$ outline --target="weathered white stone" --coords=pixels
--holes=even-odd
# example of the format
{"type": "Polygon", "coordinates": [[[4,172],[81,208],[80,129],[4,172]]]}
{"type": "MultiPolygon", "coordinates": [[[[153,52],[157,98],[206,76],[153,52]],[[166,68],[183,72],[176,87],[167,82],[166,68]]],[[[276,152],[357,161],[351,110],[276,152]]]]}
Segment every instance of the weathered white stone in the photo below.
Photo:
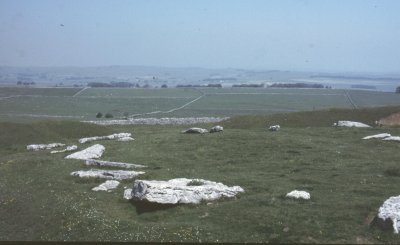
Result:
{"type": "Polygon", "coordinates": [[[85,161],[85,164],[89,166],[89,165],[100,166],[108,166],[113,167],[128,168],[126,169],[133,168],[142,168],[146,167],[146,166],[138,164],[127,163],[119,162],[104,161],[100,160],[89,159],[85,161]]]}
{"type": "Polygon", "coordinates": [[[279,131],[280,129],[280,125],[274,125],[269,127],[269,131],[279,131]]]}
{"type": "Polygon", "coordinates": [[[198,128],[194,127],[192,128],[190,128],[186,130],[182,131],[182,133],[198,133],[203,134],[208,132],[208,130],[202,128],[198,128]]]}
{"type": "Polygon", "coordinates": [[[210,133],[220,132],[223,131],[223,127],[218,125],[216,126],[215,126],[210,129],[210,133]]]}
{"type": "Polygon", "coordinates": [[[92,188],[93,191],[107,191],[117,188],[120,183],[119,181],[113,180],[107,180],[107,181],[103,183],[96,187],[92,188]]]}
{"type": "Polygon", "coordinates": [[[202,200],[207,201],[211,201],[226,197],[231,198],[239,193],[245,191],[239,186],[229,187],[221,183],[214,182],[200,179],[194,179],[178,178],[176,179],[172,179],[168,181],[157,181],[137,180],[134,182],[133,189],[127,189],[124,193],[124,198],[129,199],[153,202],[163,204],[191,203],[196,204],[200,203],[202,200]]]}
{"type": "Polygon", "coordinates": [[[50,149],[58,147],[65,146],[65,144],[59,143],[53,143],[49,144],[33,144],[26,146],[27,150],[34,150],[32,151],[45,150],[50,149]]]}
{"type": "Polygon", "coordinates": [[[390,141],[400,141],[400,136],[392,136],[388,137],[383,139],[383,140],[390,141]]]}
{"type": "Polygon", "coordinates": [[[102,155],[105,149],[105,148],[103,145],[97,144],[78,152],[76,152],[65,157],[67,159],[77,159],[84,160],[96,158],[100,158],[102,155]]]}
{"type": "Polygon", "coordinates": [[[131,138],[131,133],[116,133],[118,134],[114,134],[106,136],[99,136],[84,138],[79,139],[79,143],[85,143],[98,140],[105,140],[103,139],[112,140],[118,140],[120,139],[129,137],[130,138],[133,140],[133,138],[131,138]]]}
{"type": "Polygon", "coordinates": [[[124,194],[123,198],[129,200],[133,199],[132,198],[132,189],[130,188],[128,188],[124,190],[124,194]]]}
{"type": "Polygon", "coordinates": [[[381,133],[383,134],[378,134],[364,137],[363,139],[381,139],[386,138],[391,136],[391,134],[385,133],[381,133]]]}
{"type": "Polygon", "coordinates": [[[384,202],[382,206],[379,209],[379,211],[377,217],[379,220],[380,218],[383,223],[385,223],[387,219],[391,219],[394,232],[394,233],[398,233],[398,232],[400,228],[400,196],[392,196],[384,202]]]}
{"type": "Polygon", "coordinates": [[[131,137],[123,137],[116,140],[118,141],[125,142],[129,141],[133,141],[134,139],[131,137]]]}
{"type": "Polygon", "coordinates": [[[90,169],[92,170],[80,171],[76,171],[71,173],[72,176],[78,176],[82,178],[98,178],[111,179],[116,180],[131,179],[137,176],[145,173],[146,172],[136,171],[116,170],[110,170],[90,169]]]}
{"type": "Polygon", "coordinates": [[[62,150],[58,150],[57,152],[57,150],[49,152],[52,154],[56,153],[60,153],[72,151],[76,150],[79,148],[75,145],[70,145],[72,146],[67,146],[67,148],[62,150]]]}
{"type": "Polygon", "coordinates": [[[294,190],[286,194],[286,197],[300,199],[298,198],[304,199],[308,199],[306,200],[310,199],[310,194],[308,193],[309,192],[303,191],[294,190]]]}
{"type": "Polygon", "coordinates": [[[336,123],[334,123],[334,126],[345,127],[354,127],[365,128],[370,127],[370,126],[360,122],[346,121],[339,121],[336,123]]]}

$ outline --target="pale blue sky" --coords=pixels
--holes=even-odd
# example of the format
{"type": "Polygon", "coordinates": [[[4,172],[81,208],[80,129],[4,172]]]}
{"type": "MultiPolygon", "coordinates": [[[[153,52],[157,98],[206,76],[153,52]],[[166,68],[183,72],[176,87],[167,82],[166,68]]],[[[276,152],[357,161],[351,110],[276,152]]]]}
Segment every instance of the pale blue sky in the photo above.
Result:
{"type": "Polygon", "coordinates": [[[400,67],[400,0],[279,0],[273,1],[235,0],[147,0],[137,1],[111,0],[107,1],[89,0],[0,0],[0,65],[17,66],[91,66],[114,65],[141,65],[175,67],[188,67],[266,69],[318,71],[398,72],[400,67]]]}

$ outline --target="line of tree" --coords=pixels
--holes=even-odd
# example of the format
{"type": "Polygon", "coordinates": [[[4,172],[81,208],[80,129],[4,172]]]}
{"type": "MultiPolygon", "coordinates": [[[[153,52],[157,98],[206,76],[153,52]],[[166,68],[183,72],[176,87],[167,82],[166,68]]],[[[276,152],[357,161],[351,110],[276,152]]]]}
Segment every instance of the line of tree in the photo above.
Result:
{"type": "Polygon", "coordinates": [[[320,84],[316,84],[298,83],[275,83],[267,87],[278,88],[331,88],[328,86],[324,87],[324,85],[320,84]]]}
{"type": "Polygon", "coordinates": [[[264,84],[235,84],[233,85],[232,86],[232,87],[251,88],[263,88],[264,86],[264,84]]]}
{"type": "MultiPolygon", "coordinates": [[[[132,87],[139,88],[141,87],[138,83],[122,82],[112,82],[108,83],[100,82],[90,82],[86,84],[88,85],[86,86],[91,87],[113,87],[124,88],[128,88],[132,87]]],[[[146,85],[142,87],[144,87],[149,84],[146,84],[146,85]]]]}
{"type": "Polygon", "coordinates": [[[396,89],[396,93],[400,93],[400,87],[399,85],[396,89]]]}
{"type": "Polygon", "coordinates": [[[186,88],[190,87],[188,88],[195,87],[207,87],[222,88],[222,85],[220,84],[211,84],[203,85],[199,85],[193,84],[195,85],[189,84],[179,84],[175,86],[178,88],[186,88]]]}
{"type": "Polygon", "coordinates": [[[28,86],[30,85],[34,85],[37,83],[33,82],[26,82],[19,81],[18,80],[17,85],[21,86],[20,85],[28,86]]]}

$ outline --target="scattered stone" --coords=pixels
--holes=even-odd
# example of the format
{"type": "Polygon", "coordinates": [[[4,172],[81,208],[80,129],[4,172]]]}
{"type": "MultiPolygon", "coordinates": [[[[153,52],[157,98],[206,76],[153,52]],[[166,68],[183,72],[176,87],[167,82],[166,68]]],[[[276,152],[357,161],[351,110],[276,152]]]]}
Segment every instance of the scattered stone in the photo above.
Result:
{"type": "Polygon", "coordinates": [[[105,149],[105,148],[103,145],[97,144],[78,152],[76,152],[65,157],[65,159],[77,159],[84,160],[96,158],[100,158],[102,155],[105,149]]]}
{"type": "Polygon", "coordinates": [[[221,132],[223,131],[223,127],[218,125],[216,126],[215,126],[210,129],[210,133],[221,132]]]}
{"type": "Polygon", "coordinates": [[[45,150],[50,149],[58,147],[65,146],[65,144],[59,143],[53,143],[49,144],[33,144],[26,146],[27,150],[34,150],[32,151],[45,150]]]}
{"type": "Polygon", "coordinates": [[[98,136],[86,138],[83,138],[79,139],[79,143],[85,143],[98,140],[105,140],[103,139],[111,140],[115,140],[126,139],[124,140],[125,142],[128,137],[130,139],[128,140],[133,140],[133,138],[131,138],[131,133],[116,133],[118,134],[114,134],[106,136],[98,136]]]}
{"type": "Polygon", "coordinates": [[[400,136],[392,136],[388,137],[383,139],[383,140],[390,141],[400,141],[400,136]]]}
{"type": "Polygon", "coordinates": [[[95,124],[100,125],[186,125],[204,123],[217,123],[229,119],[229,117],[201,117],[197,118],[191,117],[186,118],[138,118],[123,120],[112,120],[90,121],[84,121],[82,122],[95,124]]]}
{"type": "Polygon", "coordinates": [[[93,191],[107,191],[117,188],[120,183],[119,181],[113,180],[107,180],[107,181],[103,183],[96,187],[92,188],[93,191]]]}
{"type": "Polygon", "coordinates": [[[198,204],[202,201],[211,201],[226,197],[231,198],[239,193],[245,191],[239,186],[229,187],[221,183],[214,182],[200,179],[194,179],[179,178],[175,179],[172,179],[168,181],[157,181],[137,180],[134,182],[133,189],[127,189],[124,193],[124,198],[129,199],[152,202],[163,204],[174,204],[183,203],[187,204],[189,203],[198,204]]]}
{"type": "Polygon", "coordinates": [[[280,129],[280,125],[274,125],[269,127],[269,131],[279,131],[280,129]]]}
{"type": "Polygon", "coordinates": [[[115,170],[110,170],[90,169],[92,170],[82,171],[76,171],[71,173],[72,176],[78,176],[82,178],[100,178],[111,179],[116,180],[131,179],[137,176],[146,173],[144,172],[135,171],[115,170]]]}
{"type": "Polygon", "coordinates": [[[346,127],[354,127],[365,128],[370,127],[370,126],[360,122],[346,121],[338,121],[336,124],[335,122],[333,126],[346,127]]]}
{"type": "Polygon", "coordinates": [[[138,164],[127,163],[119,162],[115,162],[105,161],[99,160],[89,159],[85,161],[85,164],[89,166],[89,165],[102,166],[113,167],[128,168],[126,169],[133,168],[142,168],[146,167],[146,166],[138,164]]]}
{"type": "Polygon", "coordinates": [[[381,228],[387,230],[389,227],[397,234],[400,227],[400,196],[392,196],[384,202],[382,206],[379,209],[378,215],[376,216],[375,223],[381,228]]]}
{"type": "Polygon", "coordinates": [[[299,199],[299,198],[308,200],[309,198],[310,200],[310,194],[308,192],[304,191],[302,191],[294,190],[286,194],[286,197],[299,199]]]}
{"type": "Polygon", "coordinates": [[[198,128],[194,127],[195,128],[190,128],[186,130],[182,131],[182,133],[199,133],[201,134],[206,133],[209,131],[207,130],[202,128],[198,128]]]}
{"type": "Polygon", "coordinates": [[[65,152],[74,151],[78,149],[79,148],[75,145],[70,145],[72,146],[67,146],[67,148],[62,150],[51,151],[50,153],[52,154],[57,153],[61,153],[65,152]]]}
{"type": "Polygon", "coordinates": [[[385,133],[381,133],[383,134],[378,134],[364,137],[363,139],[381,139],[389,137],[391,137],[391,134],[385,133]]]}

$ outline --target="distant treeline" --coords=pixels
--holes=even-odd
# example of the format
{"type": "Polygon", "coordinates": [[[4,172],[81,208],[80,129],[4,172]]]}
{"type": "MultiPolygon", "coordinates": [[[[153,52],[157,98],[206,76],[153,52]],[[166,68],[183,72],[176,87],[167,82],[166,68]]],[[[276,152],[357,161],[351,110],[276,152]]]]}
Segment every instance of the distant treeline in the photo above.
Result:
{"type": "Polygon", "coordinates": [[[252,88],[263,88],[264,86],[264,84],[235,84],[231,86],[233,87],[237,87],[252,88]]]}
{"type": "Polygon", "coordinates": [[[179,84],[175,86],[178,88],[183,88],[198,87],[209,87],[222,88],[222,85],[220,84],[214,84],[200,85],[184,84],[179,84]]]}
{"type": "Polygon", "coordinates": [[[355,85],[351,85],[351,88],[361,89],[365,89],[374,90],[377,88],[374,86],[368,85],[356,84],[355,85]]]}
{"type": "Polygon", "coordinates": [[[34,85],[37,83],[33,82],[27,82],[19,81],[18,80],[17,85],[24,85],[25,86],[34,85]]]}
{"type": "MultiPolygon", "coordinates": [[[[138,88],[142,87],[137,83],[121,82],[112,82],[108,83],[98,82],[90,82],[86,84],[88,85],[86,86],[91,87],[113,87],[124,88],[128,88],[133,87],[138,88]]],[[[142,86],[145,88],[151,87],[147,84],[146,84],[142,86]]]]}
{"type": "Polygon", "coordinates": [[[298,83],[275,83],[267,87],[284,88],[332,88],[328,86],[324,87],[324,85],[320,84],[316,84],[298,83]]]}

